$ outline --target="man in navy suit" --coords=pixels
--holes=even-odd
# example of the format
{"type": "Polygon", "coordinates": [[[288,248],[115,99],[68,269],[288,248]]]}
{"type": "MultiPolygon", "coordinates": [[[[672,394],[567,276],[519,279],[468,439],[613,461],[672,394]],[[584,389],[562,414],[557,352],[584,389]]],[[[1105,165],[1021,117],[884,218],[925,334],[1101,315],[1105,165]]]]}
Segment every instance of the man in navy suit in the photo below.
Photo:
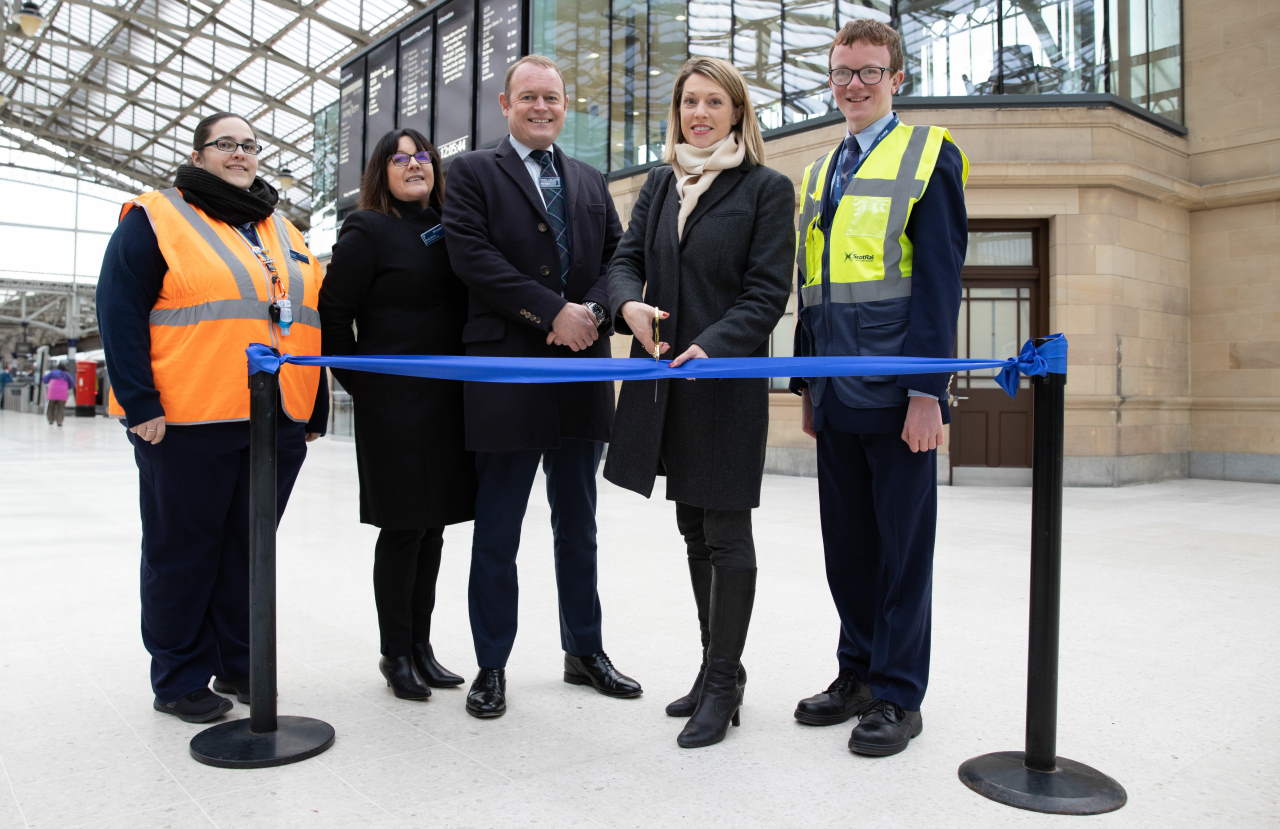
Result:
{"type": "MultiPolygon", "coordinates": [[[[564,124],[566,105],[564,81],[554,61],[532,54],[511,65],[499,100],[511,134],[494,149],[462,154],[451,163],[443,219],[453,269],[469,288],[469,310],[462,336],[467,355],[535,357],[609,357],[606,269],[622,231],[602,174],[553,145],[564,124]]],[[[539,462],[545,471],[553,532],[565,682],[590,686],[610,697],[636,697],[641,685],[614,668],[602,646],[600,604],[596,587],[596,472],[609,431],[613,407],[613,384],[604,381],[557,384],[466,383],[464,391],[467,447],[477,453],[478,486],[469,589],[470,618],[479,671],[467,696],[467,711],[480,719],[501,716],[506,710],[505,666],[516,634],[518,588],[516,562],[522,521],[539,462]]]]}
{"type": "MultiPolygon", "coordinates": [[[[839,30],[829,51],[829,84],[848,129],[843,141],[806,169],[799,229],[800,317],[796,332],[796,355],[953,356],[967,234],[963,188],[969,164],[944,128],[902,124],[892,109],[893,96],[903,81],[904,58],[899,34],[881,22],[858,18],[839,30]]],[[[948,415],[945,398],[949,374],[793,379],[792,389],[803,395],[803,429],[817,440],[820,509],[828,583],[839,615],[838,674],[826,691],[798,702],[795,719],[811,725],[832,725],[859,716],[848,743],[851,752],[880,757],[900,752],[922,731],[921,705],[929,674],[932,572],[936,515],[936,453],[948,415]]]]}

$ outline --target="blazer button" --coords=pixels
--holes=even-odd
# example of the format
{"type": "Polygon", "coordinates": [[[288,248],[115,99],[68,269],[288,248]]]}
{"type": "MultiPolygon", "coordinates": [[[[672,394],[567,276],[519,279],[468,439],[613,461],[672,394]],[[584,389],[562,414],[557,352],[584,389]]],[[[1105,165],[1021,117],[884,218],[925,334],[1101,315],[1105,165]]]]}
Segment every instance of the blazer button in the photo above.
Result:
{"type": "Polygon", "coordinates": [[[545,265],[540,267],[540,272],[542,276],[548,276],[551,274],[551,270],[549,266],[545,265]]]}
{"type": "Polygon", "coordinates": [[[536,229],[540,232],[547,232],[548,227],[545,223],[539,222],[536,229]]]}

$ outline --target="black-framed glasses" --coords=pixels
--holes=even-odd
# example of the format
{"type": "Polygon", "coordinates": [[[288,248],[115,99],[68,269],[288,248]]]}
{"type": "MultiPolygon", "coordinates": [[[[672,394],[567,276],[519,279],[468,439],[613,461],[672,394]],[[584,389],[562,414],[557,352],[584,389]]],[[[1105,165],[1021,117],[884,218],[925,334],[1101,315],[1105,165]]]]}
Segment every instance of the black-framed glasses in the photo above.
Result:
{"type": "Polygon", "coordinates": [[[255,156],[259,154],[264,146],[254,141],[242,142],[237,142],[230,138],[226,137],[221,137],[213,141],[208,142],[200,147],[203,149],[212,146],[223,152],[230,153],[234,153],[238,147],[246,154],[255,156]]]}
{"type": "Polygon", "coordinates": [[[428,151],[422,150],[413,154],[399,153],[393,154],[390,158],[391,163],[399,167],[407,167],[411,159],[415,160],[421,165],[425,166],[431,164],[432,160],[428,151]]]}
{"type": "Polygon", "coordinates": [[[856,70],[843,67],[830,69],[828,74],[832,82],[838,86],[848,85],[856,74],[864,85],[874,85],[880,83],[885,73],[890,71],[890,67],[872,66],[866,66],[856,70]]]}

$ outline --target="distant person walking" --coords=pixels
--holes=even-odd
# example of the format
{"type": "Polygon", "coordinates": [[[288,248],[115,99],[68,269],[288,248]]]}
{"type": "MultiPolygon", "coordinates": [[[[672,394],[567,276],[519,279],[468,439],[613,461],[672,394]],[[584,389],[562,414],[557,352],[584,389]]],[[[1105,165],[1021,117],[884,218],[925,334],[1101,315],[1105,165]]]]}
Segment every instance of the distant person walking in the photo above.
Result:
{"type": "Polygon", "coordinates": [[[0,368],[0,409],[4,409],[5,392],[8,384],[12,382],[13,378],[11,373],[1,365],[0,368]]]}
{"type": "Polygon", "coordinates": [[[55,368],[44,375],[41,382],[47,385],[46,396],[47,401],[46,416],[47,422],[51,425],[63,426],[66,402],[74,380],[64,369],[65,363],[59,362],[55,368]]]}

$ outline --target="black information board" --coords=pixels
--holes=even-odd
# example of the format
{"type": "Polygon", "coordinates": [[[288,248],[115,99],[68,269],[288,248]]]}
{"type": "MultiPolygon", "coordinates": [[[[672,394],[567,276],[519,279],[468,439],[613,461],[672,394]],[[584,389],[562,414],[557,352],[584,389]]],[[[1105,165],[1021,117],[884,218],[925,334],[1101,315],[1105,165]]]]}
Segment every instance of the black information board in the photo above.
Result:
{"type": "Polygon", "coordinates": [[[399,35],[399,103],[396,123],[398,128],[413,128],[428,136],[432,135],[432,81],[434,34],[434,19],[429,17],[408,28],[399,35]]]}
{"type": "Polygon", "coordinates": [[[476,147],[494,146],[509,131],[499,105],[498,94],[504,91],[505,74],[508,67],[520,57],[522,46],[522,20],[520,0],[480,0],[478,31],[478,79],[476,101],[476,147]]]}
{"type": "Polygon", "coordinates": [[[436,15],[435,80],[435,133],[432,138],[442,159],[473,149],[472,134],[475,0],[454,0],[438,8],[436,15]]]}
{"type": "Polygon", "coordinates": [[[493,147],[508,131],[498,103],[498,94],[503,91],[506,70],[525,51],[528,0],[442,0],[412,21],[382,39],[340,69],[340,85],[337,190],[337,205],[340,216],[357,203],[361,177],[368,152],[387,131],[397,128],[416,128],[434,143],[443,159],[480,147],[493,147]]]}
{"type": "Polygon", "coordinates": [[[397,56],[397,42],[393,39],[376,47],[367,57],[366,75],[365,142],[367,147],[362,161],[367,162],[369,155],[380,138],[395,127],[397,56]]]}
{"type": "Polygon", "coordinates": [[[361,58],[341,68],[339,85],[340,93],[338,135],[337,191],[336,207],[341,209],[355,205],[358,199],[364,157],[365,59],[361,58]]]}

